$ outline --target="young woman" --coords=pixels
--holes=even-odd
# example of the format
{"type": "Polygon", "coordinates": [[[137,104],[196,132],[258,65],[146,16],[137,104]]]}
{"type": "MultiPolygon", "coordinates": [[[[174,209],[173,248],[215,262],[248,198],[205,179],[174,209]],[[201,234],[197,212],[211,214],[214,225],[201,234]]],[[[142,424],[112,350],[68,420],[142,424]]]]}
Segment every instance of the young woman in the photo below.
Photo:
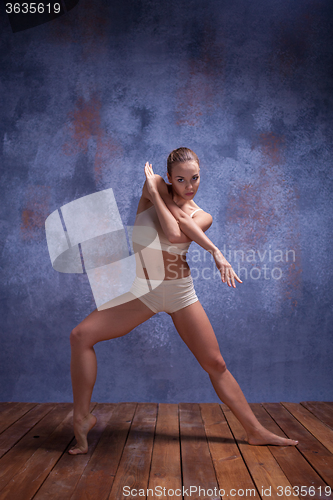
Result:
{"type": "MultiPolygon", "coordinates": [[[[143,286],[147,284],[148,273],[144,267],[138,272],[131,289],[133,300],[111,308],[93,312],[78,325],[71,333],[71,371],[74,401],[74,430],[77,443],[68,453],[73,454],[87,453],[88,448],[87,435],[96,422],[96,417],[89,412],[90,401],[96,377],[97,369],[96,357],[93,346],[98,342],[122,336],[160,311],[165,311],[170,315],[179,334],[208,375],[220,400],[228,406],[246,430],[248,442],[254,445],[296,445],[297,441],[280,437],[265,429],[257,420],[246,400],[237,382],[228,370],[220,352],[217,340],[210,322],[195,293],[189,267],[184,256],[192,240],[211,253],[221,274],[222,281],[233,287],[241,281],[218,249],[204,233],[212,223],[211,215],[199,208],[193,200],[200,184],[200,174],[199,161],[195,153],[187,148],[180,148],[170,153],[167,163],[167,177],[170,184],[166,184],[161,177],[153,174],[152,165],[146,163],[145,168],[146,179],[138,206],[133,235],[136,227],[150,226],[156,230],[159,236],[164,265],[163,280],[156,288],[150,287],[150,292],[143,294],[143,286]]],[[[149,280],[156,278],[149,273],[149,280]]]]}

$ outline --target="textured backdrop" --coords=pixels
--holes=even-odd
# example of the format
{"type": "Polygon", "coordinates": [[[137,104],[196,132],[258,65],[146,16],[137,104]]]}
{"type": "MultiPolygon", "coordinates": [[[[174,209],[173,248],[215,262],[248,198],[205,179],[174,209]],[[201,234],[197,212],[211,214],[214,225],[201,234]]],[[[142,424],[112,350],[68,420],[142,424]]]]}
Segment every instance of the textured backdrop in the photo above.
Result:
{"type": "MultiPolygon", "coordinates": [[[[72,200],[112,186],[124,226],[133,224],[144,178],[143,166],[148,159],[158,174],[165,175],[166,157],[171,150],[182,145],[193,148],[201,160],[201,185],[195,201],[215,219],[207,234],[223,251],[245,282],[234,290],[221,283],[208,254],[193,243],[188,258],[198,295],[215,329],[225,360],[250,401],[328,400],[333,398],[331,374],[332,356],[332,178],[333,6],[331,0],[278,1],[266,0],[201,1],[81,0],[70,12],[48,23],[13,34],[1,3],[1,68],[1,342],[0,361],[2,401],[71,401],[69,333],[95,306],[86,275],[58,273],[52,269],[45,237],[44,221],[50,213],[72,200]]],[[[96,345],[99,369],[93,400],[104,401],[208,402],[217,400],[208,378],[178,336],[168,315],[160,313],[125,337],[96,345]]]]}

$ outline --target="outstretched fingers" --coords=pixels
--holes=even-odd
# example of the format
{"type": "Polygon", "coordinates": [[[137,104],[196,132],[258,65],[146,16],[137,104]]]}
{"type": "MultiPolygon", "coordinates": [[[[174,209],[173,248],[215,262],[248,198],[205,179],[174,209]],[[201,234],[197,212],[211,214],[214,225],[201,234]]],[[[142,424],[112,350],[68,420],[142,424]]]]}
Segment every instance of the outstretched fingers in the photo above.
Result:
{"type": "Polygon", "coordinates": [[[232,272],[232,268],[227,268],[226,274],[227,282],[228,286],[231,287],[231,283],[232,275],[231,270],[232,272]]]}
{"type": "Polygon", "coordinates": [[[235,272],[231,266],[223,266],[221,270],[220,269],[221,272],[222,282],[227,282],[228,286],[231,287],[236,288],[235,280],[239,282],[239,283],[243,283],[242,282],[235,272]]]}
{"type": "Polygon", "coordinates": [[[228,268],[226,266],[222,265],[223,266],[219,269],[221,276],[221,278],[223,283],[228,282],[228,277],[227,272],[228,268]]]}
{"type": "Polygon", "coordinates": [[[215,261],[216,265],[220,272],[222,281],[223,283],[227,282],[228,286],[236,288],[235,280],[239,282],[239,283],[243,283],[242,282],[235,272],[230,264],[225,258],[219,250],[217,249],[213,254],[215,261]]]}
{"type": "Polygon", "coordinates": [[[242,279],[241,281],[240,279],[233,269],[231,269],[232,273],[232,279],[231,277],[232,282],[232,286],[235,288],[236,287],[235,280],[240,283],[242,283],[242,279]]]}

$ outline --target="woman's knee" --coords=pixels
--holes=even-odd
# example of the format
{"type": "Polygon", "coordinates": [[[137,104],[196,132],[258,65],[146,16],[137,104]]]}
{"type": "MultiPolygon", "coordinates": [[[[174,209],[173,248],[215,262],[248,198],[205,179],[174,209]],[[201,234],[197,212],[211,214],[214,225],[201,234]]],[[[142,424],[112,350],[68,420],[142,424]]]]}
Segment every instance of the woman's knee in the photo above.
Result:
{"type": "Polygon", "coordinates": [[[202,364],[203,369],[210,375],[223,374],[227,369],[226,364],[221,354],[218,354],[220,355],[210,357],[203,363],[202,364]]]}
{"type": "Polygon", "coordinates": [[[72,331],[70,335],[70,343],[72,348],[85,346],[83,347],[90,347],[89,339],[89,335],[87,335],[86,329],[81,325],[77,325],[72,331]]]}

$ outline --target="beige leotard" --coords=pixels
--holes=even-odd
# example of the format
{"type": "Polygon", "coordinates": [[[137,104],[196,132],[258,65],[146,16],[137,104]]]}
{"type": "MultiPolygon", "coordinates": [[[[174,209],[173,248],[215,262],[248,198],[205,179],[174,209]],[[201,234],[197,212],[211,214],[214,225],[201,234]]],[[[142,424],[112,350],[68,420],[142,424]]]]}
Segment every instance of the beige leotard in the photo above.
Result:
{"type": "MultiPolygon", "coordinates": [[[[164,271],[162,272],[160,268],[161,264],[156,261],[154,266],[154,251],[150,252],[148,258],[148,262],[153,269],[152,275],[157,272],[159,276],[157,280],[141,276],[136,276],[130,291],[136,297],[155,313],[162,311],[171,314],[198,301],[198,298],[195,292],[192,278],[190,274],[178,279],[164,279],[164,271]]],[[[135,242],[142,246],[147,246],[151,249],[155,248],[170,253],[183,255],[187,252],[191,242],[173,244],[166,238],[159,221],[154,205],[137,215],[132,238],[134,247],[135,242]]],[[[203,209],[198,208],[192,212],[191,217],[198,211],[203,209]]],[[[157,255],[162,252],[155,252],[157,255]]],[[[139,264],[137,268],[142,268],[139,264]]]]}
{"type": "MultiPolygon", "coordinates": [[[[183,255],[186,254],[191,243],[192,242],[178,243],[171,243],[167,238],[162,228],[154,205],[136,215],[135,226],[142,226],[156,230],[159,237],[160,248],[164,251],[175,254],[183,255]]],[[[133,233],[133,243],[138,243],[142,244],[142,240],[140,238],[140,233],[136,232],[137,233],[133,233]]],[[[191,218],[198,211],[203,209],[199,208],[191,212],[191,218]]],[[[153,248],[152,244],[150,248],[153,248]]]]}

